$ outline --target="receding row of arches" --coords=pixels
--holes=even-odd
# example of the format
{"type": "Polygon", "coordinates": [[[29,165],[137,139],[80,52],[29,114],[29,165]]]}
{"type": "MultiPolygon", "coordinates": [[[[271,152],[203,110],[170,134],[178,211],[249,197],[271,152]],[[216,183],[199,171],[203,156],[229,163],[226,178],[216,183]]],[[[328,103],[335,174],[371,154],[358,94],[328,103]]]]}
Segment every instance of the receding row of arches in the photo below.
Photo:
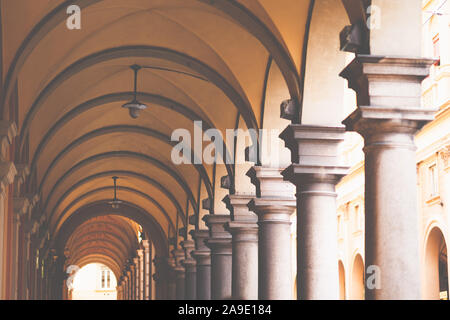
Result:
{"type": "MultiPolygon", "coordinates": [[[[424,298],[433,300],[440,299],[448,299],[449,295],[449,268],[447,254],[447,243],[442,231],[438,226],[431,227],[424,244],[423,269],[423,276],[424,290],[424,298]]],[[[364,300],[365,296],[365,280],[366,282],[365,272],[366,268],[361,254],[357,253],[353,259],[350,271],[347,275],[343,261],[339,259],[339,287],[341,300],[364,300]]]]}

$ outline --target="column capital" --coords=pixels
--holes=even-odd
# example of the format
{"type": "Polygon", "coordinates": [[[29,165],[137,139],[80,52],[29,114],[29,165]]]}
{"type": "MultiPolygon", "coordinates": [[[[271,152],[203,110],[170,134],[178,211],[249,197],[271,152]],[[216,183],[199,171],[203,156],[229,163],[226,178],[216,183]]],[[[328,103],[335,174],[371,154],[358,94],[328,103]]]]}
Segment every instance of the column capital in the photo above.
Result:
{"type": "Polygon", "coordinates": [[[231,220],[231,216],[227,214],[210,214],[204,216],[203,219],[209,229],[209,239],[207,240],[207,244],[213,239],[218,240],[216,239],[230,240],[231,236],[229,232],[225,230],[225,224],[231,220]]]}
{"type": "Polygon", "coordinates": [[[348,167],[342,165],[339,156],[339,146],[344,139],[345,131],[345,126],[323,126],[309,125],[291,124],[280,134],[280,138],[284,140],[286,147],[291,150],[291,161],[294,163],[282,172],[284,179],[297,185],[301,179],[303,184],[309,180],[330,180],[335,183],[348,173],[348,167]]]}
{"type": "Polygon", "coordinates": [[[230,233],[225,228],[227,223],[230,222],[231,216],[229,215],[225,215],[211,214],[203,217],[203,219],[210,230],[210,237],[206,241],[206,245],[213,251],[212,253],[217,255],[224,254],[231,254],[231,241],[232,237],[230,233]]]}
{"type": "Polygon", "coordinates": [[[196,261],[198,267],[199,266],[210,266],[211,264],[211,253],[208,247],[208,251],[202,250],[193,250],[191,254],[196,261]]]}
{"type": "Polygon", "coordinates": [[[3,194],[6,190],[7,187],[12,183],[13,183],[15,175],[17,174],[17,170],[13,162],[8,162],[0,161],[0,193],[3,194]]]}
{"type": "Polygon", "coordinates": [[[149,240],[142,240],[142,246],[144,250],[146,250],[150,248],[150,244],[149,240]]]}
{"type": "Polygon", "coordinates": [[[175,264],[173,268],[174,270],[177,274],[182,272],[184,274],[185,269],[184,268],[181,264],[181,261],[184,259],[185,255],[184,251],[181,249],[175,249],[171,251],[173,255],[175,260],[175,264]]]}
{"type": "Polygon", "coordinates": [[[195,248],[195,244],[194,241],[190,240],[186,240],[180,243],[185,251],[185,259],[181,261],[181,263],[188,271],[188,268],[194,267],[196,265],[196,261],[193,259],[192,254],[192,250],[193,252],[195,248]]]}
{"type": "Polygon", "coordinates": [[[191,230],[190,234],[195,241],[195,246],[196,250],[191,251],[191,256],[196,260],[197,266],[211,266],[211,253],[210,249],[206,244],[206,242],[209,237],[209,230],[191,230]]]}
{"type": "Polygon", "coordinates": [[[252,166],[248,171],[246,175],[250,178],[251,182],[255,185],[256,191],[256,196],[259,198],[275,198],[294,199],[295,189],[291,183],[284,181],[281,172],[284,170],[281,168],[274,168],[259,166],[252,166]]]}
{"type": "Polygon", "coordinates": [[[206,246],[206,245],[205,241],[208,239],[209,235],[209,230],[203,229],[204,230],[200,229],[201,230],[191,230],[190,233],[192,237],[195,241],[195,246],[196,250],[207,251],[211,250],[206,246]]]}
{"type": "Polygon", "coordinates": [[[348,86],[356,92],[358,108],[343,122],[348,131],[356,131],[364,135],[377,133],[381,130],[397,132],[397,130],[415,132],[428,122],[433,120],[436,109],[426,109],[421,107],[421,98],[422,94],[421,83],[429,74],[430,67],[435,61],[434,59],[375,56],[371,55],[359,55],[341,72],[340,76],[348,80],[348,86]],[[377,123],[377,127],[373,128],[373,122],[377,123]]]}
{"type": "Polygon", "coordinates": [[[257,222],[257,217],[254,212],[250,211],[248,207],[249,202],[257,196],[250,194],[235,194],[231,195],[226,195],[222,201],[226,204],[227,209],[231,212],[231,221],[253,222],[257,222]]]}
{"type": "Polygon", "coordinates": [[[144,250],[143,249],[139,249],[136,251],[138,256],[136,259],[142,259],[144,252],[144,250]]]}
{"type": "Polygon", "coordinates": [[[29,175],[30,171],[28,164],[15,164],[15,165],[17,172],[14,183],[15,183],[15,189],[16,195],[17,195],[20,189],[20,187],[25,181],[27,176],[29,175]]]}
{"type": "Polygon", "coordinates": [[[17,136],[18,132],[15,122],[7,120],[0,120],[0,159],[2,160],[6,159],[7,148],[12,144],[13,140],[13,138],[17,136]]]}
{"type": "Polygon", "coordinates": [[[227,224],[226,228],[232,235],[232,242],[258,242],[258,226],[257,221],[252,222],[250,221],[232,221],[227,224]]]}

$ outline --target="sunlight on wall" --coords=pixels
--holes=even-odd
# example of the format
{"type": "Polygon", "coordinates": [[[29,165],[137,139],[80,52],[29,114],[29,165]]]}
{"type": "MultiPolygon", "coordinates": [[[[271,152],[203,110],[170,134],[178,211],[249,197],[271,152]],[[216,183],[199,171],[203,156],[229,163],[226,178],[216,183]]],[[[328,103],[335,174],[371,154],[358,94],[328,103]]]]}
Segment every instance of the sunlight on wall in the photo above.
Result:
{"type": "Polygon", "coordinates": [[[80,269],[76,274],[74,278],[72,296],[72,300],[117,300],[117,294],[116,287],[117,283],[115,275],[109,268],[102,264],[92,263],[94,264],[89,264],[80,269]]]}

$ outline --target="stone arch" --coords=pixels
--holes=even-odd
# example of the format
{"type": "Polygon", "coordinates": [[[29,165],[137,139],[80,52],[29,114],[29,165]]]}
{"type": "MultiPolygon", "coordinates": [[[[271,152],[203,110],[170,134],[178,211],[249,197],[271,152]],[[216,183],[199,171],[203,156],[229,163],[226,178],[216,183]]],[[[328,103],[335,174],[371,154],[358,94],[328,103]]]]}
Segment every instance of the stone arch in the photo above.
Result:
{"type": "Polygon", "coordinates": [[[424,263],[424,299],[440,299],[440,292],[446,292],[448,299],[449,287],[449,280],[447,252],[447,243],[441,229],[437,226],[433,226],[428,232],[424,248],[425,248],[424,263]]]}
{"type": "Polygon", "coordinates": [[[107,215],[117,215],[126,217],[140,224],[143,228],[155,247],[156,255],[163,257],[167,255],[168,251],[168,240],[160,226],[149,213],[133,204],[124,201],[119,210],[114,210],[104,201],[103,201],[87,205],[79,209],[68,219],[64,223],[54,236],[53,244],[58,252],[63,252],[63,249],[68,239],[74,230],[82,223],[92,218],[107,215]]]}
{"type": "Polygon", "coordinates": [[[362,257],[358,252],[353,259],[351,274],[350,299],[355,300],[364,300],[364,290],[365,292],[364,278],[365,274],[364,269],[364,262],[362,257]]]}

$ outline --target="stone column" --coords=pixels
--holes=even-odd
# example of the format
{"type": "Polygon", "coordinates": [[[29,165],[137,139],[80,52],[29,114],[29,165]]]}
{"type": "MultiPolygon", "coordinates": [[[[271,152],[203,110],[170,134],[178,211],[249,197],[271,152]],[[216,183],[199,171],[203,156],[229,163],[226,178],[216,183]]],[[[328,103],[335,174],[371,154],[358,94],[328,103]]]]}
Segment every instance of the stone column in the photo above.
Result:
{"type": "Polygon", "coordinates": [[[292,299],[293,285],[291,271],[291,257],[290,216],[295,212],[296,202],[294,195],[294,187],[291,183],[284,181],[281,173],[282,169],[256,166],[251,168],[247,174],[256,188],[257,198],[253,199],[249,204],[249,209],[258,215],[259,237],[259,250],[258,254],[259,266],[259,281],[258,285],[259,295],[259,299],[266,300],[287,300],[292,299]]]}
{"type": "Polygon", "coordinates": [[[184,300],[185,298],[185,270],[183,266],[181,264],[181,260],[183,260],[185,255],[183,250],[181,249],[174,249],[172,252],[174,256],[175,260],[175,266],[174,268],[176,280],[176,300],[184,300]]]}
{"type": "Polygon", "coordinates": [[[434,118],[435,110],[421,108],[421,82],[429,74],[429,68],[434,61],[429,59],[390,57],[359,55],[340,75],[349,81],[349,87],[356,91],[358,107],[344,122],[348,131],[356,131],[364,137],[365,169],[365,259],[366,269],[365,294],[367,299],[421,299],[421,288],[419,244],[420,235],[417,202],[416,148],[414,142],[415,133],[434,118]]]}
{"type": "Polygon", "coordinates": [[[143,249],[139,249],[137,250],[138,260],[138,264],[139,268],[138,273],[138,289],[139,287],[138,294],[139,294],[138,297],[139,300],[144,300],[144,289],[145,285],[144,280],[144,251],[143,249]]]}
{"type": "Polygon", "coordinates": [[[285,179],[291,181],[297,188],[297,272],[298,276],[297,299],[316,300],[339,300],[339,283],[337,233],[337,215],[335,186],[338,182],[347,172],[348,168],[340,165],[338,146],[344,140],[345,128],[305,125],[290,125],[280,136],[291,151],[293,164],[282,173],[285,179]]]}
{"type": "Polygon", "coordinates": [[[116,287],[117,295],[117,300],[123,300],[122,293],[122,280],[119,280],[116,287]]]}
{"type": "Polygon", "coordinates": [[[29,207],[29,200],[25,197],[14,197],[13,200],[13,210],[15,214],[14,217],[14,236],[13,234],[14,251],[13,264],[14,268],[13,273],[14,292],[13,299],[18,299],[18,289],[19,284],[18,282],[19,276],[18,271],[19,273],[19,261],[20,257],[19,246],[19,234],[20,226],[22,218],[28,213],[29,207]]]}
{"type": "Polygon", "coordinates": [[[124,271],[123,278],[123,298],[124,300],[128,300],[128,286],[127,281],[128,281],[126,273],[124,271]]]}
{"type": "Polygon", "coordinates": [[[172,257],[161,258],[156,256],[154,260],[156,270],[153,278],[155,282],[156,288],[156,295],[155,299],[161,299],[176,300],[176,276],[174,268],[175,268],[175,259],[172,257]],[[164,280],[167,281],[167,291],[165,294],[162,289],[164,280]],[[165,277],[162,275],[165,274],[165,277]]]}
{"type": "Polygon", "coordinates": [[[143,251],[144,257],[143,261],[144,271],[143,280],[144,278],[143,284],[144,282],[143,299],[146,300],[151,300],[151,280],[152,282],[151,276],[152,272],[151,253],[151,248],[150,244],[148,240],[142,240],[143,251]]]}
{"type": "Polygon", "coordinates": [[[140,289],[140,261],[138,257],[134,257],[136,258],[133,258],[134,270],[134,300],[138,300],[140,299],[139,295],[140,289]]]}
{"type": "Polygon", "coordinates": [[[196,300],[211,300],[211,254],[210,250],[206,245],[206,241],[209,236],[209,230],[193,230],[190,232],[195,242],[195,250],[191,252],[192,257],[196,260],[196,300]]]}
{"type": "Polygon", "coordinates": [[[232,280],[231,276],[232,270],[232,258],[231,235],[225,228],[226,223],[230,221],[230,215],[224,215],[210,214],[202,217],[209,229],[209,237],[206,241],[207,246],[211,249],[211,299],[218,300],[230,299],[232,296],[232,280]]]}
{"type": "Polygon", "coordinates": [[[248,203],[256,196],[252,195],[242,195],[237,194],[225,196],[224,201],[231,213],[231,221],[227,225],[227,229],[232,235],[232,295],[233,299],[244,300],[258,300],[258,233],[257,216],[248,209],[248,203]]]}
{"type": "Polygon", "coordinates": [[[136,285],[136,280],[135,269],[136,269],[134,264],[131,264],[130,267],[130,298],[131,300],[135,300],[136,299],[135,297],[136,289],[135,291],[136,285]]]}
{"type": "MultiPolygon", "coordinates": [[[[13,142],[14,137],[17,136],[17,127],[15,123],[7,120],[0,120],[0,203],[0,220],[1,222],[5,221],[5,216],[7,213],[5,212],[6,202],[7,201],[6,196],[7,190],[10,184],[13,183],[15,175],[18,173],[14,163],[7,161],[8,157],[8,151],[10,146],[13,142]]],[[[4,274],[5,258],[5,247],[3,236],[0,236],[0,275],[4,274]]],[[[0,276],[0,288],[4,288],[5,286],[3,282],[4,277],[0,276]]],[[[0,290],[0,300],[5,298],[4,294],[5,294],[4,290],[0,290]]]]}
{"type": "Polygon", "coordinates": [[[185,269],[185,300],[196,300],[196,262],[191,255],[192,251],[194,251],[195,247],[194,241],[190,240],[186,240],[181,243],[185,251],[185,260],[182,260],[181,263],[185,269]]]}

